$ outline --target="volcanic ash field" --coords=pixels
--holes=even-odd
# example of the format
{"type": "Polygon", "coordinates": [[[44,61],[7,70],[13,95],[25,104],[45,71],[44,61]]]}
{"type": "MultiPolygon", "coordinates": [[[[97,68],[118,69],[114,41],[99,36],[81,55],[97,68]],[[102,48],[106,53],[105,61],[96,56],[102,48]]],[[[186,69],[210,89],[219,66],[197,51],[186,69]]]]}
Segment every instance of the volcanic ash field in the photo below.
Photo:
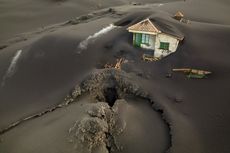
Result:
{"type": "MultiPolygon", "coordinates": [[[[17,25],[6,22],[0,26],[2,32],[0,48],[0,153],[75,153],[182,153],[230,153],[230,131],[229,92],[230,64],[229,39],[230,31],[229,8],[230,4],[226,1],[203,0],[169,1],[148,1],[131,3],[127,1],[105,2],[101,1],[100,6],[95,2],[82,1],[77,4],[71,0],[65,1],[50,1],[30,2],[30,10],[23,10],[27,13],[19,13],[20,4],[12,13],[13,19],[18,15],[17,25]],[[142,56],[147,50],[134,46],[132,33],[128,32],[127,28],[147,18],[165,30],[183,36],[184,40],[179,44],[176,52],[157,61],[143,61],[142,56]],[[204,79],[189,79],[182,73],[173,73],[172,69],[185,67],[212,71],[211,75],[204,79]],[[181,22],[173,18],[174,14],[179,10],[184,13],[186,22],[181,22]],[[26,21],[25,28],[22,23],[24,15],[32,12],[28,18],[34,17],[37,21],[26,21]],[[32,29],[42,25],[52,24],[30,32],[24,29],[32,29]],[[70,14],[72,15],[68,21],[53,25],[55,23],[66,20],[70,14]],[[40,14],[36,12],[40,8],[44,8],[44,12],[40,14]],[[4,29],[8,27],[12,29],[8,34],[4,29]],[[57,14],[52,19],[52,10],[57,14]],[[118,61],[122,60],[121,64],[116,68],[118,61]],[[73,9],[76,4],[78,9],[73,9]]],[[[0,17],[0,22],[11,18],[7,10],[16,6],[5,1],[0,0],[0,6],[3,12],[0,17]]]]}

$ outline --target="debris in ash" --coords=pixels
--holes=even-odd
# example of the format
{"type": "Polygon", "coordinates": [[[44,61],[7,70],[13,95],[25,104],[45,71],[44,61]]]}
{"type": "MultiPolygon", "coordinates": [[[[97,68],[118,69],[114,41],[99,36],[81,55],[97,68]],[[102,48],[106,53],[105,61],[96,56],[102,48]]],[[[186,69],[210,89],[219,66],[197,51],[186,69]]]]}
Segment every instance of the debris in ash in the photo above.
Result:
{"type": "Polygon", "coordinates": [[[184,14],[180,11],[177,11],[175,15],[174,14],[174,19],[178,20],[179,21],[184,18],[184,14]]]}
{"type": "Polygon", "coordinates": [[[184,18],[184,14],[180,11],[176,12],[176,13],[173,18],[179,21],[180,22],[187,24],[190,24],[191,23],[190,20],[184,18]]]}
{"type": "Polygon", "coordinates": [[[177,69],[172,69],[173,72],[180,72],[184,73],[187,77],[187,78],[198,79],[202,79],[207,78],[208,75],[212,74],[212,72],[204,70],[197,69],[187,68],[181,68],[177,69]]]}
{"type": "Polygon", "coordinates": [[[115,14],[114,15],[118,13],[115,9],[111,8],[107,8],[109,9],[104,9],[88,14],[80,16],[76,18],[70,20],[65,23],[65,24],[69,24],[74,25],[81,23],[85,21],[87,21],[91,19],[97,19],[105,15],[111,14],[115,14]]]}
{"type": "Polygon", "coordinates": [[[160,60],[160,58],[158,57],[153,56],[155,55],[143,54],[142,57],[143,61],[150,61],[151,62],[160,60]]]}
{"type": "Polygon", "coordinates": [[[129,4],[134,5],[142,5],[142,3],[138,2],[132,2],[129,4]]]}
{"type": "Polygon", "coordinates": [[[114,68],[118,70],[121,70],[121,67],[123,63],[127,63],[129,61],[124,59],[124,58],[121,58],[117,59],[115,64],[112,64],[106,63],[103,68],[114,68]]]}

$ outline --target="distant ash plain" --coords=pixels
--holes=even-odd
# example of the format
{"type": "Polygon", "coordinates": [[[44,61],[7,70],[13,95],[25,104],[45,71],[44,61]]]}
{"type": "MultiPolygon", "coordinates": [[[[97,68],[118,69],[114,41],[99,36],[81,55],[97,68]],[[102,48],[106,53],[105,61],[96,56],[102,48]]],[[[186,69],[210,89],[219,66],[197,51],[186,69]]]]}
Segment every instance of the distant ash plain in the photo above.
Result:
{"type": "MultiPolygon", "coordinates": [[[[0,152],[7,153],[38,153],[42,152],[53,153],[167,153],[230,153],[230,146],[230,114],[229,110],[230,56],[229,48],[230,20],[226,14],[230,13],[230,3],[226,1],[203,0],[167,1],[119,1],[97,2],[81,1],[77,4],[71,0],[34,2],[30,0],[28,5],[32,9],[41,7],[45,5],[43,13],[34,12],[28,18],[38,19],[35,23],[27,21],[26,27],[32,31],[24,30],[22,22],[18,23],[18,30],[3,33],[0,44],[0,152]],[[156,62],[147,62],[142,60],[142,55],[146,50],[133,46],[132,34],[127,31],[128,27],[147,18],[151,18],[163,27],[183,34],[185,38],[178,48],[176,52],[156,62]],[[213,71],[212,75],[205,79],[189,79],[179,73],[173,73],[172,68],[188,67],[213,71]],[[182,11],[190,22],[188,24],[174,20],[173,15],[178,11],[182,11]],[[117,60],[123,58],[124,62],[120,69],[104,67],[106,65],[115,65],[117,60]],[[51,18],[52,10],[56,13],[50,21],[46,18],[51,18]],[[65,21],[70,14],[72,19],[65,21]],[[41,28],[42,23],[48,25],[41,28]],[[52,4],[50,11],[47,7],[52,4]],[[40,24],[35,25],[39,20],[40,24]]],[[[0,3],[3,13],[0,19],[5,22],[5,18],[14,18],[21,5],[10,14],[6,12],[8,6],[11,10],[14,6],[3,0],[0,3]]],[[[1,30],[7,29],[7,23],[3,23],[1,30]]],[[[21,11],[21,16],[18,20],[24,19],[21,11]]],[[[15,24],[8,27],[14,29],[15,24]]]]}

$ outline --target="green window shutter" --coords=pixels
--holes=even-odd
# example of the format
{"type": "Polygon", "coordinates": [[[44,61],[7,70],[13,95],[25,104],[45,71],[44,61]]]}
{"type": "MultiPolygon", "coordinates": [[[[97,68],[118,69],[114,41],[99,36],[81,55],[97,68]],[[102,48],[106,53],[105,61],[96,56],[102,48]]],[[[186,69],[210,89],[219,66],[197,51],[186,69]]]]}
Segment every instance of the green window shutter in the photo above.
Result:
{"type": "Polygon", "coordinates": [[[137,34],[133,33],[133,43],[135,46],[136,39],[136,35],[137,34]]]}
{"type": "Polygon", "coordinates": [[[140,46],[142,37],[142,34],[138,33],[136,34],[137,36],[137,41],[136,39],[137,45],[138,46],[140,46]]]}
{"type": "Polygon", "coordinates": [[[140,33],[133,33],[133,45],[137,47],[140,47],[142,40],[142,34],[140,33]]]}
{"type": "Polygon", "coordinates": [[[169,50],[169,43],[167,42],[160,42],[160,49],[167,50],[169,50]]]}

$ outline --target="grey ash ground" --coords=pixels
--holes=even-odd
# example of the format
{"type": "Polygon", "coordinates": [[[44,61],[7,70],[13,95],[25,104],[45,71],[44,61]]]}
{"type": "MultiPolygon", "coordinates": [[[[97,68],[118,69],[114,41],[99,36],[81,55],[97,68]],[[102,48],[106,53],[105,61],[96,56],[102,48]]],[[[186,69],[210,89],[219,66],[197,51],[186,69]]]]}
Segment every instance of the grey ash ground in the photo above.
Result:
{"type": "Polygon", "coordinates": [[[40,1],[28,0],[21,2],[0,0],[0,34],[0,78],[1,82],[0,93],[0,153],[38,153],[42,152],[57,153],[91,152],[96,153],[143,153],[151,152],[162,153],[166,152],[175,153],[229,153],[230,130],[229,93],[230,63],[229,40],[230,30],[229,9],[230,5],[227,0],[215,1],[217,0],[155,1],[149,0],[132,2],[127,0],[117,1],[84,1],[75,1],[71,0],[61,1],[40,1]],[[157,62],[146,62],[141,59],[142,54],[145,50],[132,46],[132,34],[128,33],[126,28],[146,18],[151,18],[165,27],[176,29],[185,36],[183,43],[179,46],[177,52],[157,62]],[[188,67],[213,71],[207,79],[199,80],[188,79],[182,74],[171,73],[172,68],[188,67]],[[108,63],[114,64],[118,58],[123,58],[127,61],[122,64],[121,70],[109,69],[104,69],[104,65],[108,63]],[[190,24],[180,23],[172,17],[180,9],[190,21],[190,24]],[[88,38],[92,38],[85,49],[79,48],[79,44],[88,38]],[[97,32],[106,27],[108,31],[100,35],[97,32]],[[116,28],[107,28],[112,22],[116,28]],[[58,24],[47,26],[58,22],[63,22],[58,24]],[[39,29],[28,33],[35,28],[39,29]]]}

